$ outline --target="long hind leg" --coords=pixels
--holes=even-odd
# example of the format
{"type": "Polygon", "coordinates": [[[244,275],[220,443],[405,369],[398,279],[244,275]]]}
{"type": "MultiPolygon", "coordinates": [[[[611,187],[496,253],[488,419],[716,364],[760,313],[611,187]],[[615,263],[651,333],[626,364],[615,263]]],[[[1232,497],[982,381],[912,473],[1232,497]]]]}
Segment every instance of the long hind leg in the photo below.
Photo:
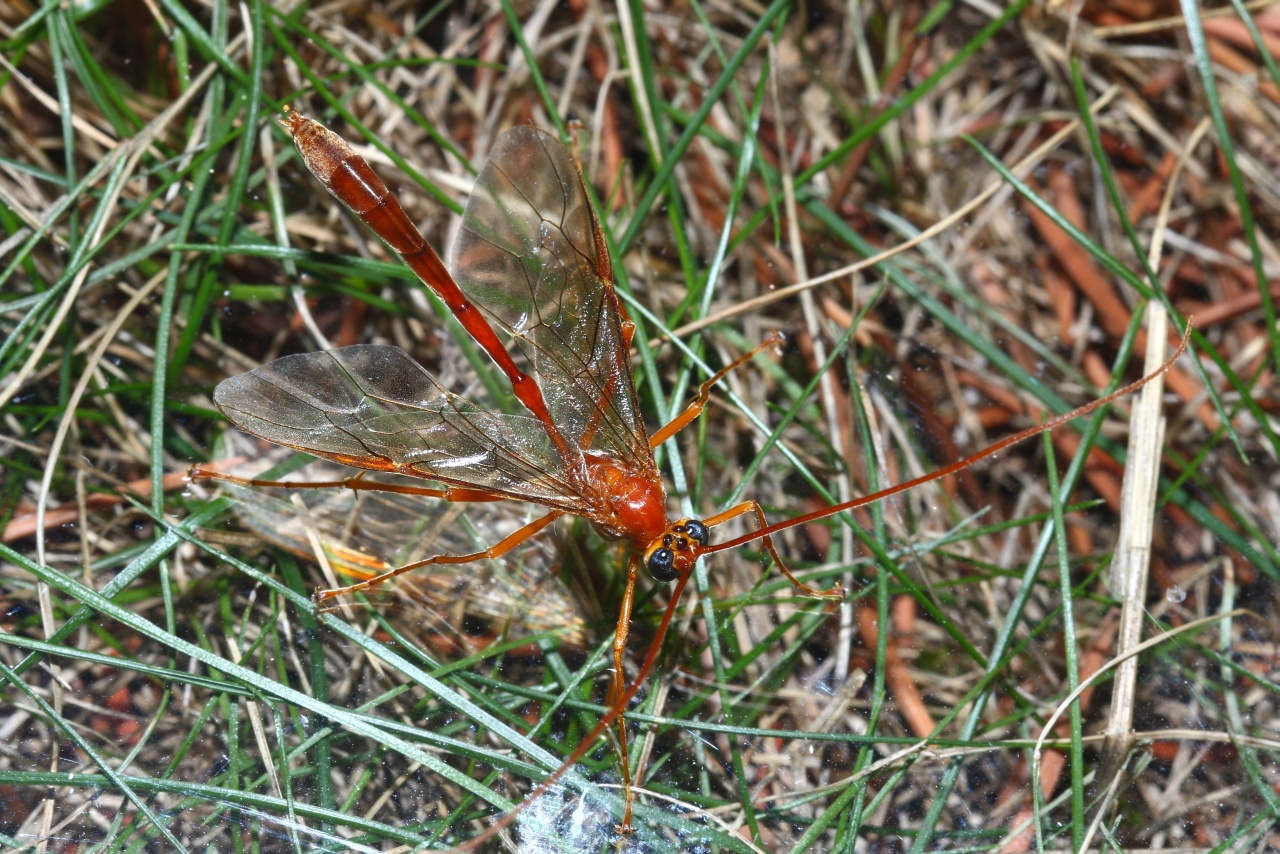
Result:
{"type": "MultiPolygon", "coordinates": [[[[627,581],[622,603],[620,607],[613,646],[614,662],[614,671],[610,695],[610,705],[617,705],[626,692],[624,661],[633,606],[635,586],[638,572],[639,558],[634,552],[628,559],[627,581]]],[[[630,823],[634,798],[630,775],[625,716],[619,713],[616,720],[625,804],[623,822],[616,828],[619,833],[628,834],[635,832],[630,823]]]]}
{"type": "Polygon", "coordinates": [[[316,600],[320,602],[370,588],[385,582],[403,573],[435,565],[453,565],[500,557],[531,538],[562,515],[563,511],[556,510],[543,515],[514,532],[495,545],[478,552],[460,555],[437,555],[392,569],[373,577],[342,588],[319,590],[315,593],[316,600]]]}

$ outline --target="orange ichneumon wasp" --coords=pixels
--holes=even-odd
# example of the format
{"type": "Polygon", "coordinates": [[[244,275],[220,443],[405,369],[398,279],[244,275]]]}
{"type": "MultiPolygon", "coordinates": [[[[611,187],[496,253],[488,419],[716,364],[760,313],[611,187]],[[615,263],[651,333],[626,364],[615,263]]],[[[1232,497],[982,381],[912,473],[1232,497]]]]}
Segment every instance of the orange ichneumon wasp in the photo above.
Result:
{"type": "MultiPolygon", "coordinates": [[[[794,576],[773,545],[773,533],[868,504],[937,479],[1130,393],[1174,364],[1188,341],[1156,372],[1087,405],[1012,435],[954,464],[882,491],[771,524],[758,503],[749,500],[704,519],[668,516],[666,491],[652,451],[700,415],[719,379],[777,341],[772,338],[711,376],[679,415],[650,436],[637,405],[629,352],[635,329],[615,291],[611,258],[576,162],[558,139],[531,127],[514,127],[498,139],[467,203],[450,272],[368,164],[338,134],[290,110],[283,121],[309,170],[394,250],[437,295],[504,374],[527,414],[490,413],[452,392],[398,347],[371,344],[289,356],[220,383],[213,399],[235,426],[264,439],[359,469],[403,475],[431,482],[429,486],[388,485],[360,475],[303,486],[392,491],[462,504],[514,499],[546,507],[546,512],[488,548],[465,554],[434,554],[351,585],[317,592],[319,602],[374,586],[406,571],[502,557],[568,514],[584,517],[606,538],[624,541],[631,551],[613,647],[614,675],[609,709],[559,769],[542,782],[520,806],[469,844],[479,844],[560,779],[616,720],[625,805],[619,831],[631,831],[632,803],[623,712],[649,675],[683,589],[700,557],[758,540],[785,576],[804,595],[839,601],[842,588],[814,589],[794,576]],[[640,566],[659,582],[675,582],[666,608],[636,678],[628,686],[623,664],[640,566]],[[756,520],[755,531],[714,544],[715,527],[745,515],[756,520]]],[[[301,484],[237,478],[198,467],[192,473],[252,486],[297,488],[301,484]]]]}

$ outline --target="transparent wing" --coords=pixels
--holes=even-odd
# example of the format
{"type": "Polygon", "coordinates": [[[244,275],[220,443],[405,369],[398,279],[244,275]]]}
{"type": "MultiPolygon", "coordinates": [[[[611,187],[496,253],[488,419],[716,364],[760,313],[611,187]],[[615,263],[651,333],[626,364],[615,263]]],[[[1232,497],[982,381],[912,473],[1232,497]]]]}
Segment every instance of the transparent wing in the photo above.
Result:
{"type": "MultiPolygon", "coordinates": [[[[505,502],[454,504],[426,497],[379,492],[330,489],[290,491],[245,487],[227,483],[225,487],[236,499],[241,522],[265,540],[305,558],[314,558],[312,535],[317,539],[331,564],[340,572],[362,578],[436,554],[459,554],[478,551],[497,542],[534,518],[528,504],[505,502]]],[[[501,558],[409,574],[393,586],[419,604],[426,629],[456,634],[482,620],[496,633],[559,632],[566,642],[581,646],[586,626],[580,606],[558,579],[556,569],[564,546],[553,526],[501,558]]],[[[229,472],[240,477],[256,477],[293,452],[280,449],[265,453],[246,435],[229,430],[224,441],[230,453],[252,455],[256,460],[229,472]]],[[[316,460],[283,478],[289,481],[334,480],[346,476],[340,467],[316,460]]],[[[378,473],[369,479],[413,485],[411,479],[378,473]]]]}
{"type": "Polygon", "coordinates": [[[530,416],[489,413],[447,390],[404,351],[392,346],[358,345],[334,350],[288,356],[218,384],[213,401],[236,426],[269,441],[362,469],[397,473],[478,489],[583,515],[587,510],[540,422],[530,416]]]}
{"type": "Polygon", "coordinates": [[[509,335],[515,352],[526,361],[544,392],[553,419],[567,441],[584,449],[602,451],[646,469],[653,467],[646,434],[637,406],[610,259],[576,165],[560,141],[531,127],[516,127],[500,137],[472,192],[453,250],[452,272],[463,293],[485,312],[495,328],[509,335]]]}

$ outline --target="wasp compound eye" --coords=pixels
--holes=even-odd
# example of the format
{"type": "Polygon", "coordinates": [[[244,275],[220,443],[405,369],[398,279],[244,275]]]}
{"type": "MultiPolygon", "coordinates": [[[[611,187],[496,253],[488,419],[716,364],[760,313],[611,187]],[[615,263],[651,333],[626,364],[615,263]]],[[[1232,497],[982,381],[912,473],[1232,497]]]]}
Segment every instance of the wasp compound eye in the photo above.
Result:
{"type": "Polygon", "coordinates": [[[698,542],[700,546],[706,546],[709,541],[709,529],[704,523],[698,520],[688,520],[684,525],[685,531],[690,538],[698,542]]]}
{"type": "Polygon", "coordinates": [[[665,548],[659,548],[650,555],[647,562],[647,568],[651,576],[657,581],[668,582],[675,580],[678,576],[674,563],[675,554],[672,550],[665,548]]]}

